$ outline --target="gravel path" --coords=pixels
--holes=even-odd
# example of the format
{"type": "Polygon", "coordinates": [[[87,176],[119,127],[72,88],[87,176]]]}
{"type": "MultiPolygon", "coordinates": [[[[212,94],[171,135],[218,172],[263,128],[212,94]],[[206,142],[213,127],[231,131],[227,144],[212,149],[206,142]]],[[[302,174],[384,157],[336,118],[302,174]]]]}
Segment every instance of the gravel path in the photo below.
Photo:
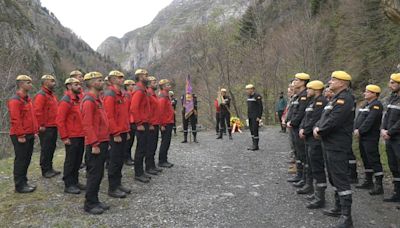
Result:
{"type": "MultiPolygon", "coordinates": [[[[176,165],[171,169],[164,170],[163,174],[153,178],[150,184],[142,184],[133,181],[133,170],[125,166],[123,182],[134,190],[127,199],[118,200],[107,197],[107,178],[103,180],[101,199],[112,206],[111,210],[100,216],[88,216],[82,210],[83,196],[72,196],[62,194],[62,180],[44,180],[38,177],[35,183],[39,186],[37,199],[28,204],[14,194],[10,196],[22,200],[10,207],[14,213],[20,212],[30,216],[18,216],[7,220],[6,226],[18,226],[75,227],[79,226],[92,227],[247,227],[329,227],[335,223],[336,219],[323,216],[320,210],[309,210],[305,208],[306,199],[295,194],[295,189],[286,182],[287,175],[288,146],[285,134],[279,134],[277,128],[267,128],[261,133],[260,152],[250,152],[245,149],[250,141],[248,132],[234,135],[234,140],[217,141],[214,134],[210,132],[202,132],[199,136],[200,144],[180,144],[181,137],[175,138],[171,147],[170,161],[176,165]],[[26,209],[30,213],[24,213],[26,209]]],[[[354,199],[354,222],[356,227],[399,227],[400,221],[399,212],[393,204],[383,204],[380,197],[370,197],[366,191],[356,191],[354,199]]],[[[332,189],[328,191],[328,201],[332,202],[332,189]]],[[[391,193],[388,189],[386,195],[391,193]]]]}

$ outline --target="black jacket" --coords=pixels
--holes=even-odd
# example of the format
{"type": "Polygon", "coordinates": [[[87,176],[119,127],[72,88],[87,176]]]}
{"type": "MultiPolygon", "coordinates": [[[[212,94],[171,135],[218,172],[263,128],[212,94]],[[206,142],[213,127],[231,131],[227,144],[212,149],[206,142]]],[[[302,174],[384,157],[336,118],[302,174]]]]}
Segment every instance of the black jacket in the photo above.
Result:
{"type": "Polygon", "coordinates": [[[354,98],[349,90],[343,90],[332,98],[332,99],[325,107],[320,119],[317,124],[317,127],[319,127],[319,133],[322,139],[323,144],[327,147],[332,148],[339,150],[347,150],[351,147],[352,141],[352,137],[354,122],[354,98]]]}
{"type": "Polygon", "coordinates": [[[290,121],[292,127],[295,128],[299,128],[302,121],[305,115],[305,110],[307,107],[309,103],[309,99],[307,96],[307,91],[306,89],[301,92],[300,92],[296,98],[297,99],[293,101],[292,106],[292,113],[290,121]]]}
{"type": "Polygon", "coordinates": [[[288,104],[287,114],[286,116],[285,123],[288,123],[291,119],[293,112],[293,104],[294,102],[297,98],[297,96],[295,95],[291,97],[288,104]]]}
{"type": "Polygon", "coordinates": [[[388,134],[393,138],[400,138],[400,96],[396,94],[393,94],[390,99],[387,107],[387,111],[385,115],[383,120],[382,129],[388,130],[388,134]]]}
{"type": "Polygon", "coordinates": [[[249,119],[253,119],[260,118],[261,119],[263,111],[262,97],[258,93],[254,93],[254,94],[249,96],[247,100],[248,108],[248,117],[249,119]]]}
{"type": "Polygon", "coordinates": [[[357,116],[355,122],[354,129],[358,129],[361,138],[366,139],[372,139],[376,140],[377,138],[379,141],[380,133],[380,129],[382,117],[383,109],[382,103],[378,100],[376,99],[371,102],[366,104],[361,108],[360,108],[357,116]]]}
{"type": "Polygon", "coordinates": [[[221,104],[220,107],[220,112],[223,114],[229,113],[230,111],[230,106],[231,98],[228,96],[223,96],[223,101],[224,99],[225,104],[221,104]]]}
{"type": "Polygon", "coordinates": [[[316,97],[311,100],[309,106],[306,108],[305,113],[306,111],[305,117],[304,117],[300,126],[300,129],[304,129],[304,134],[307,138],[313,135],[313,129],[315,125],[320,119],[325,106],[326,106],[327,102],[326,98],[322,95],[321,95],[317,97],[316,97]]]}

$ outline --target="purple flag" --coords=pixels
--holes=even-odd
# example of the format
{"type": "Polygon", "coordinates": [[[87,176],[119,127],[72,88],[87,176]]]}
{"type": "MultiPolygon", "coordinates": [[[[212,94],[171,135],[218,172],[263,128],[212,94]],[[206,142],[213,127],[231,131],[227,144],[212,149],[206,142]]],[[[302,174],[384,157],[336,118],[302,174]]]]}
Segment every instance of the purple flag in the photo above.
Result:
{"type": "Polygon", "coordinates": [[[188,75],[186,79],[185,94],[184,99],[185,115],[185,119],[187,119],[193,114],[194,110],[194,103],[193,99],[192,88],[191,84],[190,75],[188,75]]]}

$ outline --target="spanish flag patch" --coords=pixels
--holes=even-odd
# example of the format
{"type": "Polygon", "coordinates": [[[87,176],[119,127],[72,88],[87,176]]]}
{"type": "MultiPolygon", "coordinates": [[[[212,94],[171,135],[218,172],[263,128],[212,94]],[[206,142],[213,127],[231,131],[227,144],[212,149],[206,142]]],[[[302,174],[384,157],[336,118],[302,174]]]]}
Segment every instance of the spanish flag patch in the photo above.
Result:
{"type": "Polygon", "coordinates": [[[301,97],[300,101],[301,99],[303,101],[307,99],[307,97],[301,97]]]}
{"type": "Polygon", "coordinates": [[[316,105],[319,106],[323,105],[323,103],[321,102],[316,102],[316,105]]]}
{"type": "Polygon", "coordinates": [[[373,109],[378,110],[381,108],[378,106],[373,106],[373,109]]]}
{"type": "Polygon", "coordinates": [[[336,102],[336,104],[341,104],[342,106],[345,102],[345,100],[343,99],[338,99],[336,102]]]}

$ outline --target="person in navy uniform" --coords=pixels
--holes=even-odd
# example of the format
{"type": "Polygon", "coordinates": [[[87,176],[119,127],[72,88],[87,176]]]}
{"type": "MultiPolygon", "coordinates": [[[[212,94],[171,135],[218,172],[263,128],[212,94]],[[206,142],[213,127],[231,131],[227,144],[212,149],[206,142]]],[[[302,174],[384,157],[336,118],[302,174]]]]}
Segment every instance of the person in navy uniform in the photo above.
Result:
{"type": "Polygon", "coordinates": [[[307,194],[313,192],[313,179],[316,182],[313,200],[306,206],[310,209],[314,209],[323,207],[325,203],[325,190],[327,186],[325,170],[324,159],[321,142],[320,140],[313,137],[313,128],[317,122],[321,118],[322,112],[327,102],[326,98],[322,94],[324,87],[323,82],[316,80],[308,83],[307,86],[307,95],[310,100],[310,104],[306,109],[306,113],[300,126],[299,135],[301,139],[305,139],[307,158],[307,163],[309,168],[305,174],[307,175],[307,183],[303,188],[297,191],[298,194],[307,194]]]}
{"type": "Polygon", "coordinates": [[[325,107],[321,117],[313,131],[314,137],[321,139],[324,152],[326,156],[326,162],[329,180],[335,190],[335,204],[333,209],[323,211],[325,215],[337,217],[341,216],[336,227],[352,227],[353,224],[351,214],[352,194],[349,177],[349,165],[348,152],[352,146],[352,137],[354,121],[354,98],[350,90],[350,86],[352,78],[349,74],[343,71],[336,71],[332,73],[329,83],[329,87],[335,95],[329,103],[325,107]]]}
{"type": "Polygon", "coordinates": [[[381,129],[381,137],[385,140],[386,144],[386,151],[388,159],[389,167],[393,177],[394,191],[392,196],[383,200],[386,202],[400,202],[400,141],[400,73],[396,73],[391,75],[389,85],[390,90],[392,91],[392,95],[389,100],[387,107],[387,111],[384,117],[381,129]]]}
{"type": "Polygon", "coordinates": [[[255,88],[254,85],[250,84],[245,87],[246,88],[246,92],[248,96],[247,100],[248,110],[248,114],[249,126],[252,138],[252,146],[247,149],[253,151],[259,150],[259,126],[262,116],[263,112],[263,108],[262,99],[261,95],[255,92],[255,88]]]}
{"type": "Polygon", "coordinates": [[[368,85],[365,90],[364,97],[367,103],[360,108],[355,122],[354,131],[354,135],[359,138],[359,148],[364,166],[364,170],[366,179],[362,184],[355,187],[361,189],[369,189],[373,188],[373,190],[369,192],[372,195],[379,195],[383,194],[383,185],[382,187],[383,172],[382,165],[380,161],[379,145],[380,131],[383,109],[382,103],[378,99],[382,89],[376,85],[368,85]],[[375,176],[375,186],[373,182],[373,176],[375,176]]]}

